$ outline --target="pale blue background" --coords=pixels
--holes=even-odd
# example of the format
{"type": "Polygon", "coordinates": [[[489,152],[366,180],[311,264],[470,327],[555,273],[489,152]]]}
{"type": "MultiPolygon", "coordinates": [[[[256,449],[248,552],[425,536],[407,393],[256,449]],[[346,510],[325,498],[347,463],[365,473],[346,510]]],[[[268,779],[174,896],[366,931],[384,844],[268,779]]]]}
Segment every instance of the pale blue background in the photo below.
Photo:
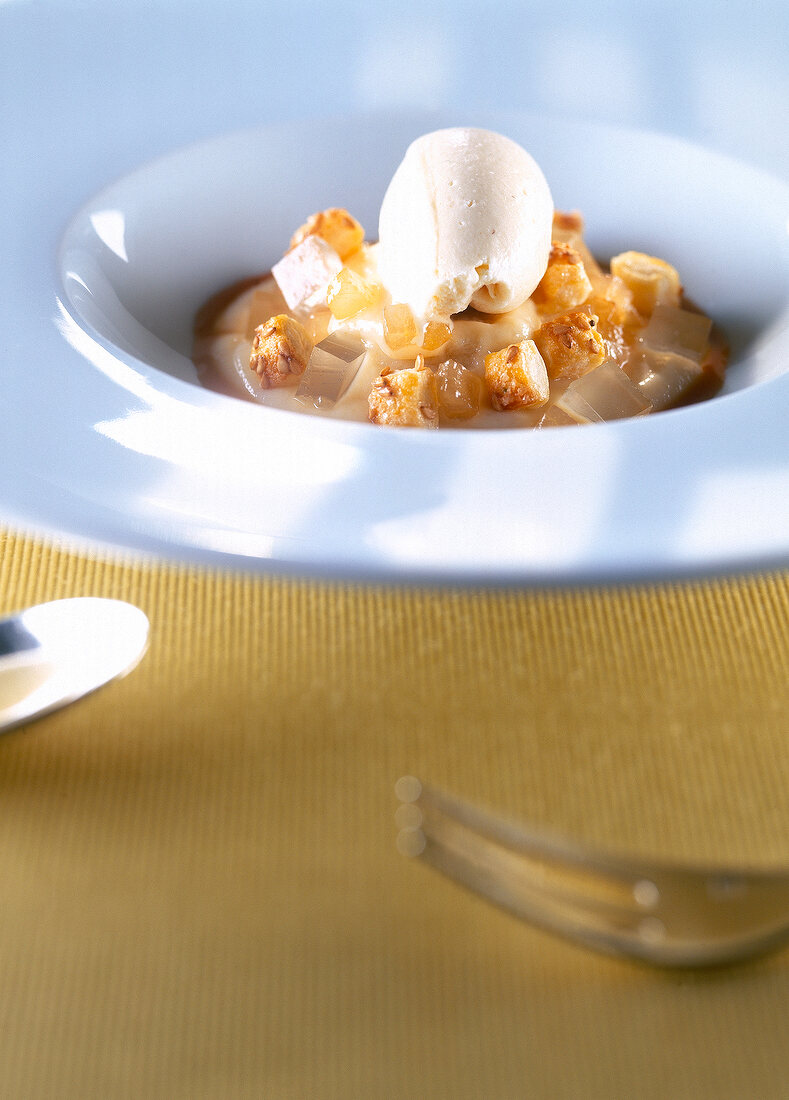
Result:
{"type": "MultiPolygon", "coordinates": [[[[4,149],[32,127],[50,157],[57,158],[63,142],[79,149],[87,181],[101,182],[174,144],[273,120],[411,106],[521,108],[660,129],[696,139],[789,178],[789,3],[724,2],[542,3],[397,0],[391,4],[289,0],[282,2],[189,2],[0,0],[0,106],[7,107],[11,89],[23,88],[30,112],[26,119],[5,109],[0,122],[4,149]],[[206,65],[205,42],[213,42],[213,64],[206,65]]],[[[11,165],[6,159],[2,182],[10,184],[11,165]]]]}
{"type": "MultiPolygon", "coordinates": [[[[163,441],[173,412],[186,416],[213,396],[197,388],[175,406],[166,403],[178,380],[163,374],[143,397],[116,383],[113,357],[99,370],[62,337],[58,248],[69,220],[100,188],[156,156],[189,142],[256,125],[359,112],[438,107],[456,124],[494,108],[649,128],[685,136],[789,178],[789,4],[733,2],[594,4],[443,3],[398,0],[392,5],[349,3],[155,0],[0,0],[0,412],[0,506],[7,514],[96,537],[172,546],[191,521],[196,492],[188,464],[157,459],[149,440],[110,448],[98,425],[125,421],[153,400],[168,411],[152,420],[163,441]]],[[[600,562],[621,561],[620,531],[637,551],[669,546],[726,561],[721,539],[740,562],[786,552],[786,377],[763,387],[751,386],[732,403],[708,403],[717,436],[681,434],[682,417],[649,418],[637,439],[671,438],[667,460],[647,485],[679,485],[657,512],[640,476],[652,461],[614,460],[593,543],[600,562]],[[695,447],[694,489],[689,489],[682,462],[695,447]]],[[[705,202],[658,210],[677,240],[705,240],[720,222],[727,255],[705,276],[708,287],[750,277],[748,292],[768,302],[779,295],[774,279],[760,292],[764,273],[785,272],[788,243],[784,191],[746,173],[753,191],[703,178],[705,202]],[[754,250],[759,217],[742,206],[777,194],[775,232],[754,250]],[[739,203],[727,226],[724,195],[739,203]]],[[[363,480],[339,485],[353,520],[384,513],[358,504],[366,492],[378,507],[388,438],[354,452],[363,480]]],[[[566,138],[559,121],[555,140],[575,140],[605,189],[609,170],[601,136],[566,138]]],[[[370,168],[352,147],[324,143],[363,194],[370,168]]],[[[439,499],[451,533],[458,499],[451,476],[443,499],[430,482],[412,518],[439,499]]],[[[201,236],[205,222],[196,216],[192,241],[195,268],[212,288],[223,281],[205,267],[201,236]]],[[[674,154],[700,171],[727,173],[728,162],[674,154]]],[[[383,155],[396,165],[404,144],[388,150],[383,139],[374,159],[379,176],[383,155]]],[[[321,174],[286,141],[278,154],[309,165],[313,187],[321,174]]],[[[328,541],[344,549],[334,494],[328,541]]],[[[649,198],[649,183],[634,161],[633,195],[649,198]]],[[[401,516],[402,501],[393,489],[391,515],[401,516]]],[[[641,148],[677,150],[676,144],[654,142],[641,148]]],[[[176,176],[175,185],[187,200],[191,190],[176,176]]],[[[247,414],[240,402],[227,423],[247,414]]],[[[268,183],[289,178],[273,168],[268,183]]]]}

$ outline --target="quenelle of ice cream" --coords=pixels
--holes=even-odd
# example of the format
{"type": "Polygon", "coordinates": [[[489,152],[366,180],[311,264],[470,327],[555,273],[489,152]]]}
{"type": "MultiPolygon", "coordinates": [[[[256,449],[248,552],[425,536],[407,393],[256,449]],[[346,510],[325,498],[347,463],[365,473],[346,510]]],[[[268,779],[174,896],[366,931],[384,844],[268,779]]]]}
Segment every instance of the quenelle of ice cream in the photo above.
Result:
{"type": "Polygon", "coordinates": [[[411,143],[387,190],[380,211],[378,265],[381,279],[394,301],[407,303],[417,319],[457,314],[470,305],[482,312],[501,313],[515,309],[532,294],[546,270],[551,244],[553,204],[548,184],[535,160],[517,143],[499,134],[475,128],[451,128],[428,133],[411,143]]]}

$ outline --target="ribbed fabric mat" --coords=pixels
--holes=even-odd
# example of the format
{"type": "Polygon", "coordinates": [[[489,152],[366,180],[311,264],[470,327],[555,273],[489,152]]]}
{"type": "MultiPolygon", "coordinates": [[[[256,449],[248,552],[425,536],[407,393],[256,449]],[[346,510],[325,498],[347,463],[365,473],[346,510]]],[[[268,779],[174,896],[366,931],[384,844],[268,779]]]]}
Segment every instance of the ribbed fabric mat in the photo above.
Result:
{"type": "Polygon", "coordinates": [[[691,584],[599,590],[521,592],[402,589],[240,576],[81,554],[39,540],[0,534],[0,613],[60,595],[107,595],[135,601],[152,619],[150,652],[135,672],[84,702],[5,738],[0,746],[0,799],[2,806],[0,938],[0,1095],[15,1098],[437,1098],[784,1097],[789,1095],[785,1011],[789,1003],[789,952],[747,967],[706,974],[663,974],[594,955],[533,930],[396,853],[394,782],[410,773],[535,823],[616,847],[709,860],[789,865],[789,575],[784,573],[691,584]]]}

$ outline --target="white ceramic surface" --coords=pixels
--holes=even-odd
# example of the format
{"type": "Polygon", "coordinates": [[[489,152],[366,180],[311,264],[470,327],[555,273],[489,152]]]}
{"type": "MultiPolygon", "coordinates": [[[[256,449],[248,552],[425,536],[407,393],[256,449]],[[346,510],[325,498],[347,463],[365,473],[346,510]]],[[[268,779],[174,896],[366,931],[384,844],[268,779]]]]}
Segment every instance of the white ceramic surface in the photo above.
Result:
{"type": "MultiPolygon", "coordinates": [[[[0,520],[37,530],[194,561],[355,577],[533,583],[660,577],[784,564],[789,560],[789,446],[785,441],[788,256],[786,185],[685,143],[580,121],[571,140],[551,141],[543,120],[487,110],[503,50],[515,50],[525,17],[517,5],[502,5],[499,20],[471,33],[465,22],[443,23],[417,7],[397,24],[353,11],[363,52],[339,56],[336,21],[298,3],[269,27],[273,49],[306,22],[313,26],[310,82],[272,78],[263,89],[239,50],[264,11],[233,3],[219,22],[214,4],[197,4],[185,22],[178,3],[161,2],[152,24],[137,5],[36,5],[19,0],[0,6],[3,114],[4,265],[0,275],[1,365],[0,520]],[[306,212],[332,202],[348,204],[373,231],[383,187],[410,137],[435,125],[468,123],[493,126],[526,143],[544,164],[558,203],[584,208],[593,242],[603,253],[627,246],[648,247],[675,260],[698,300],[733,331],[736,355],[726,395],[706,405],[628,423],[541,433],[400,433],[261,410],[196,388],[186,356],[191,312],[204,295],[231,278],[267,267],[306,212]],[[311,123],[317,111],[386,107],[377,118],[311,123]],[[412,55],[416,41],[435,49],[432,69],[409,64],[396,78],[394,59],[412,55]],[[274,131],[237,133],[237,126],[272,117],[284,120],[274,131]],[[418,102],[445,105],[437,114],[395,111],[418,102]],[[473,53],[478,81],[459,83],[473,53]]],[[[566,86],[560,108],[681,131],[725,150],[752,141],[753,153],[778,151],[770,166],[782,170],[781,144],[760,139],[786,98],[780,44],[781,6],[749,20],[747,35],[734,18],[718,20],[698,51],[705,4],[655,14],[648,43],[639,37],[633,5],[611,14],[606,41],[630,61],[628,95],[621,68],[595,91],[580,77],[577,104],[566,86]],[[698,59],[714,46],[740,96],[739,130],[725,99],[704,98],[698,59]],[[676,74],[672,98],[638,94],[670,71],[676,74]],[[736,62],[758,56],[751,87],[736,62]],[[618,89],[607,107],[600,94],[618,89]]],[[[530,28],[530,44],[549,49],[554,29],[547,14],[530,28]]],[[[540,94],[537,65],[517,78],[544,115],[540,94]]]]}

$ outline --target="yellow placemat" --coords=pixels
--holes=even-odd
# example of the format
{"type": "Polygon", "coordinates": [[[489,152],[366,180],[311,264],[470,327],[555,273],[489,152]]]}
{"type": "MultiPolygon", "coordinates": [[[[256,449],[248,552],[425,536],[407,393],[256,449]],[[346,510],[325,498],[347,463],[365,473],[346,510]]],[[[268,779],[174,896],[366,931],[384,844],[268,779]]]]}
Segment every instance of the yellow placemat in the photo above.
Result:
{"type": "Polygon", "coordinates": [[[131,677],[0,742],[0,964],[4,1008],[0,1037],[0,1095],[12,1097],[294,1097],[783,1097],[789,1095],[785,1010],[789,1000],[789,951],[748,967],[708,974],[665,975],[586,952],[527,927],[395,852],[394,782],[408,772],[539,824],[617,847],[720,861],[789,864],[789,636],[789,574],[695,584],[571,592],[439,592],[237,576],[78,554],[37,540],[0,534],[0,612],[61,595],[111,595],[139,603],[153,623],[150,652],[131,677]]]}

